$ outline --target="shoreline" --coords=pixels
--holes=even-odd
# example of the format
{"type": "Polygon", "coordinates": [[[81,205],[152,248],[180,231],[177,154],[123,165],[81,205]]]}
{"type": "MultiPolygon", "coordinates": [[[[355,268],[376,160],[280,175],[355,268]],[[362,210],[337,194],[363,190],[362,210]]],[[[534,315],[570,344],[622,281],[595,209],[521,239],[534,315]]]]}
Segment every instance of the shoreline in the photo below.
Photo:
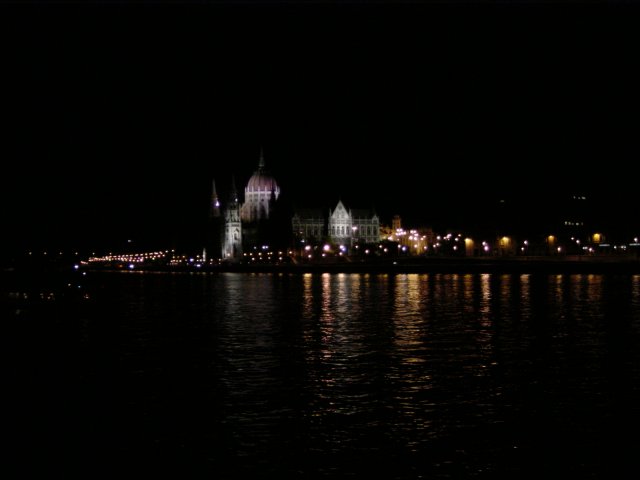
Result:
{"type": "Polygon", "coordinates": [[[114,267],[87,267],[82,270],[100,272],[132,272],[203,273],[301,273],[401,273],[507,273],[589,274],[612,273],[640,274],[640,260],[627,257],[529,257],[492,258],[411,258],[374,262],[345,261],[341,262],[285,264],[232,264],[193,266],[137,266],[132,270],[114,267]]]}

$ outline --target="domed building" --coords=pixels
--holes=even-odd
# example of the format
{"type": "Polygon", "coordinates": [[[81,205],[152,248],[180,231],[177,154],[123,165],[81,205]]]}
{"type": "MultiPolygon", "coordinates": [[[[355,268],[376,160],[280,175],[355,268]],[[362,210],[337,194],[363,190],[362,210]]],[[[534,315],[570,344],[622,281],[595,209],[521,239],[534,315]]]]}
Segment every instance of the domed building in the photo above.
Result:
{"type": "Polygon", "coordinates": [[[233,181],[231,186],[229,199],[223,207],[220,202],[214,183],[210,211],[210,224],[211,238],[219,238],[219,241],[208,240],[205,250],[211,252],[221,252],[221,259],[228,261],[239,261],[245,251],[256,246],[269,244],[274,235],[272,221],[274,214],[276,202],[280,195],[280,188],[275,180],[266,170],[263,152],[261,148],[258,167],[249,180],[245,188],[244,202],[240,201],[233,181]]]}
{"type": "Polygon", "coordinates": [[[208,240],[205,250],[227,262],[240,262],[246,252],[271,248],[285,248],[293,244],[327,242],[349,248],[354,246],[374,243],[380,241],[380,223],[379,218],[373,209],[357,209],[347,208],[340,200],[334,209],[308,209],[292,211],[286,197],[280,198],[280,188],[274,177],[265,169],[264,154],[261,148],[257,169],[246,184],[243,202],[239,196],[232,179],[228,200],[222,204],[218,195],[215,182],[213,184],[209,219],[208,240]]]}
{"type": "Polygon", "coordinates": [[[266,171],[263,151],[261,148],[258,169],[250,178],[245,189],[244,203],[241,210],[241,217],[243,222],[256,222],[269,219],[271,208],[280,195],[280,189],[274,178],[266,171]]]}

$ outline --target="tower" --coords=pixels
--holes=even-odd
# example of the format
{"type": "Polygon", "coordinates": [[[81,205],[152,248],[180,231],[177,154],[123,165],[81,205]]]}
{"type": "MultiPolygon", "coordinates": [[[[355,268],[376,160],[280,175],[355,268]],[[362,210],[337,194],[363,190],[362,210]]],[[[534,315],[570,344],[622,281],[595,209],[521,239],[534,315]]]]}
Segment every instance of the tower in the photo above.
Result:
{"type": "Polygon", "coordinates": [[[229,261],[239,261],[242,255],[242,228],[240,210],[240,205],[234,178],[232,176],[232,180],[229,203],[224,213],[224,229],[222,245],[222,259],[229,261]]]}
{"type": "Polygon", "coordinates": [[[400,215],[397,215],[397,214],[392,217],[392,231],[395,232],[398,230],[400,230],[402,228],[401,223],[401,219],[400,215]]]}
{"type": "Polygon", "coordinates": [[[212,182],[212,190],[211,199],[209,207],[209,213],[208,220],[206,224],[204,255],[210,259],[217,258],[220,254],[222,246],[222,239],[224,232],[224,219],[221,213],[221,203],[220,203],[216,188],[215,179],[212,182]]]}
{"type": "Polygon", "coordinates": [[[216,189],[215,178],[212,182],[212,191],[210,208],[209,217],[210,219],[217,218],[221,216],[220,208],[220,204],[218,196],[216,189]]]}

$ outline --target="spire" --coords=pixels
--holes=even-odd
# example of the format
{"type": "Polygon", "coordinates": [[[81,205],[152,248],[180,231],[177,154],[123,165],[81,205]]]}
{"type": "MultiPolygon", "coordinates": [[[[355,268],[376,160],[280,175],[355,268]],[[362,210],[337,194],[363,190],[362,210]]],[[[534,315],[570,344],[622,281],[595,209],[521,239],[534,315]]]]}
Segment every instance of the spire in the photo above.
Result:
{"type": "Polygon", "coordinates": [[[264,155],[262,144],[260,148],[259,164],[258,166],[260,171],[264,170],[265,166],[264,155]]]}
{"type": "Polygon", "coordinates": [[[232,173],[231,185],[230,194],[230,201],[233,202],[238,202],[238,196],[235,181],[235,177],[232,173]]]}
{"type": "Polygon", "coordinates": [[[220,206],[218,195],[217,193],[215,179],[213,179],[212,182],[212,194],[211,201],[212,199],[212,204],[215,208],[219,208],[220,206]]]}
{"type": "Polygon", "coordinates": [[[216,188],[215,179],[213,179],[212,184],[212,191],[211,202],[210,217],[219,217],[220,215],[220,204],[216,188]]]}

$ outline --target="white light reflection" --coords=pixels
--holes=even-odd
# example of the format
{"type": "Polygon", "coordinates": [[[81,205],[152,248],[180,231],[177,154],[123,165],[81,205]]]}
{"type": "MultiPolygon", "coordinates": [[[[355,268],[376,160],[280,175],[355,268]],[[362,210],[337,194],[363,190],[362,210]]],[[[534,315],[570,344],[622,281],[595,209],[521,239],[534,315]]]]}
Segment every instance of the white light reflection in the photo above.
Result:
{"type": "MultiPolygon", "coordinates": [[[[633,275],[631,279],[632,286],[631,290],[631,294],[632,298],[631,302],[636,308],[640,308],[640,275],[633,275]]],[[[636,319],[640,322],[640,318],[636,319]]]]}

